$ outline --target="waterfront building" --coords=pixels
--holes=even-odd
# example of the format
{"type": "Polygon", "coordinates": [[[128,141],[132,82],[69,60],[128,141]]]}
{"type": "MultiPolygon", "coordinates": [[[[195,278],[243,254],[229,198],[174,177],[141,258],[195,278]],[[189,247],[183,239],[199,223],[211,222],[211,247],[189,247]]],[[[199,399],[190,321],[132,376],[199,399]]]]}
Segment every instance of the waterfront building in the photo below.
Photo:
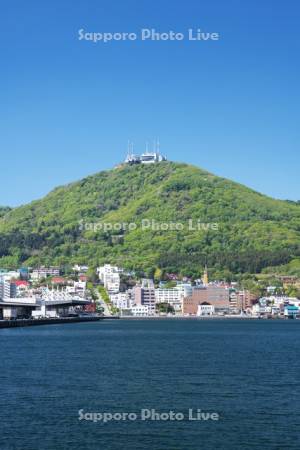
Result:
{"type": "Polygon", "coordinates": [[[257,303],[252,306],[251,312],[253,316],[258,316],[256,317],[272,314],[272,306],[268,306],[267,304],[263,304],[257,303]]]}
{"type": "Polygon", "coordinates": [[[195,287],[193,290],[192,295],[184,298],[183,301],[183,315],[196,315],[198,310],[198,306],[205,302],[209,303],[209,304],[214,306],[216,313],[228,313],[230,308],[229,289],[219,286],[214,285],[210,285],[206,287],[195,287]]]}
{"type": "Polygon", "coordinates": [[[19,318],[30,317],[33,311],[37,308],[36,297],[25,297],[23,298],[6,298],[0,299],[0,318],[6,320],[16,319],[19,318]]]}
{"type": "Polygon", "coordinates": [[[284,308],[284,316],[287,318],[295,318],[299,316],[299,308],[297,306],[293,305],[286,305],[284,308]]]}
{"type": "Polygon", "coordinates": [[[15,298],[7,297],[3,297],[0,301],[0,318],[7,319],[11,319],[37,317],[55,317],[69,314],[71,312],[75,312],[77,308],[81,309],[87,305],[91,305],[90,301],[77,295],[72,295],[65,291],[61,291],[44,289],[39,296],[35,295],[28,297],[13,297],[15,298]]]}
{"type": "Polygon", "coordinates": [[[215,312],[215,307],[209,303],[207,302],[202,302],[202,303],[198,305],[197,312],[197,316],[209,316],[214,314],[215,312]]]}
{"type": "Polygon", "coordinates": [[[174,309],[175,313],[182,313],[182,306],[184,297],[192,295],[192,288],[191,284],[185,283],[179,284],[173,288],[161,288],[155,289],[155,295],[156,303],[167,303],[171,305],[174,309]]]}
{"type": "Polygon", "coordinates": [[[147,305],[136,305],[131,308],[131,312],[133,316],[140,317],[146,317],[152,315],[153,313],[152,309],[147,305]]]}
{"type": "Polygon", "coordinates": [[[136,306],[147,306],[149,314],[154,314],[155,312],[155,306],[156,302],[155,293],[154,283],[153,280],[145,279],[143,279],[140,285],[138,285],[134,286],[133,290],[133,301],[136,306]]]}
{"type": "Polygon", "coordinates": [[[281,308],[277,306],[271,306],[271,312],[272,316],[279,316],[281,313],[281,308]]]}
{"type": "Polygon", "coordinates": [[[300,306],[300,302],[297,298],[293,297],[283,296],[271,296],[267,297],[262,297],[258,299],[258,304],[263,307],[266,306],[281,308],[282,312],[284,308],[284,307],[288,305],[291,305],[299,307],[300,306]]]}
{"type": "Polygon", "coordinates": [[[255,295],[251,294],[251,292],[247,290],[241,290],[241,291],[234,289],[230,289],[230,308],[231,312],[235,313],[240,312],[250,311],[252,307],[253,303],[257,298],[255,295]]]}

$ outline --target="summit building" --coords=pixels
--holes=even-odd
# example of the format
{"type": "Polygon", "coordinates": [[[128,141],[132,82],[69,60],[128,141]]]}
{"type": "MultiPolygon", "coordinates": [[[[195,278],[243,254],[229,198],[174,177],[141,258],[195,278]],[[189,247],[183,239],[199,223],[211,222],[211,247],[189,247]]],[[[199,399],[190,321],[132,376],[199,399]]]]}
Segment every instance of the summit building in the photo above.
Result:
{"type": "Polygon", "coordinates": [[[134,154],[133,149],[133,143],[128,142],[128,146],[127,155],[124,162],[126,164],[131,164],[129,165],[138,164],[153,164],[168,160],[167,159],[167,158],[160,153],[160,148],[159,150],[160,145],[158,140],[153,142],[153,152],[149,151],[148,147],[148,143],[146,144],[146,148],[145,152],[140,155],[134,154]]]}

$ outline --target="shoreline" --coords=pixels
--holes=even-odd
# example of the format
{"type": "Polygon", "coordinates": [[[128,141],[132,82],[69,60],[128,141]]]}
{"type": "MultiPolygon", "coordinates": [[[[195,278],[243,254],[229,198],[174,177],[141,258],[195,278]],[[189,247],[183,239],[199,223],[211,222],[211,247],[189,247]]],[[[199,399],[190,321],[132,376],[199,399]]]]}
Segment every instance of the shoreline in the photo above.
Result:
{"type": "Polygon", "coordinates": [[[103,320],[108,319],[120,319],[116,316],[93,316],[91,317],[70,317],[56,318],[34,319],[27,319],[5,320],[0,320],[0,329],[21,327],[36,326],[48,325],[61,324],[78,323],[89,322],[94,322],[103,320]]]}
{"type": "Polygon", "coordinates": [[[0,329],[36,326],[60,324],[80,323],[91,322],[96,322],[104,320],[131,320],[135,321],[142,320],[191,320],[196,321],[228,320],[232,319],[237,320],[270,320],[274,321],[299,320],[298,319],[283,317],[264,317],[244,316],[228,315],[226,316],[146,316],[142,317],[132,316],[104,316],[82,317],[47,318],[43,319],[27,319],[5,320],[0,320],[0,329]]]}
{"type": "Polygon", "coordinates": [[[231,319],[240,320],[295,320],[293,319],[289,319],[285,317],[265,317],[245,316],[231,315],[219,316],[215,315],[213,316],[120,316],[119,319],[123,319],[129,320],[127,319],[138,320],[162,320],[166,319],[179,320],[216,320],[214,319],[223,320],[231,319]]]}

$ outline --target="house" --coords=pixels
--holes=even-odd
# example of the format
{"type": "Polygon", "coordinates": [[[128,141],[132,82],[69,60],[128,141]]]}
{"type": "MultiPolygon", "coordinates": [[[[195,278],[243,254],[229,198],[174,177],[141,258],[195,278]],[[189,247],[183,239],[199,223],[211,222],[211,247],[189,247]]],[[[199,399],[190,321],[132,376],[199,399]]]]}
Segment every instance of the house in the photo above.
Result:
{"type": "Polygon", "coordinates": [[[79,278],[79,281],[83,282],[87,282],[88,281],[88,277],[85,275],[79,275],[78,280],[79,278]]]}
{"type": "Polygon", "coordinates": [[[65,278],[61,277],[54,277],[51,279],[51,283],[54,284],[58,285],[62,285],[67,283],[67,280],[65,278]]]}

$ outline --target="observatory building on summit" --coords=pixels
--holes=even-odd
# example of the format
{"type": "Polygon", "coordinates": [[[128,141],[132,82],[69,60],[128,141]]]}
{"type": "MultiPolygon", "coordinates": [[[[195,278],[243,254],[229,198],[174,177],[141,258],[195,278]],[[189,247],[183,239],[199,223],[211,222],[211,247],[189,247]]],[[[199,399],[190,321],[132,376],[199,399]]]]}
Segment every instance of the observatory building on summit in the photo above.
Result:
{"type": "Polygon", "coordinates": [[[138,155],[134,154],[133,147],[133,143],[128,142],[128,146],[127,155],[125,160],[124,163],[127,164],[133,165],[134,164],[150,164],[162,162],[167,160],[166,156],[161,155],[159,147],[160,147],[160,144],[158,140],[153,142],[153,150],[152,152],[148,150],[148,143],[146,143],[146,148],[145,152],[140,155],[138,155]]]}

